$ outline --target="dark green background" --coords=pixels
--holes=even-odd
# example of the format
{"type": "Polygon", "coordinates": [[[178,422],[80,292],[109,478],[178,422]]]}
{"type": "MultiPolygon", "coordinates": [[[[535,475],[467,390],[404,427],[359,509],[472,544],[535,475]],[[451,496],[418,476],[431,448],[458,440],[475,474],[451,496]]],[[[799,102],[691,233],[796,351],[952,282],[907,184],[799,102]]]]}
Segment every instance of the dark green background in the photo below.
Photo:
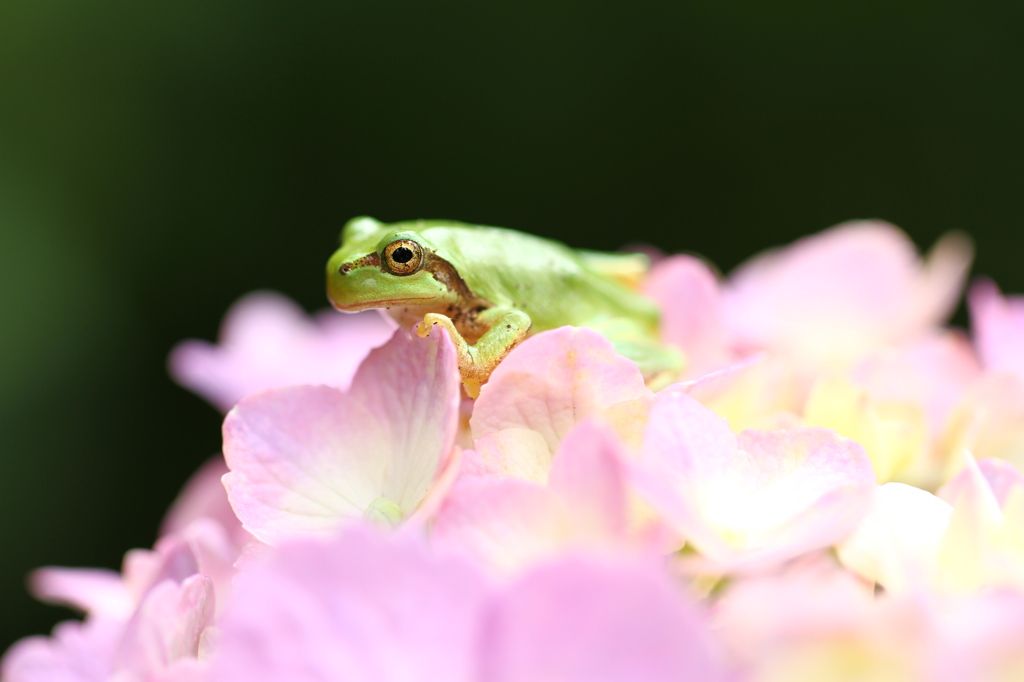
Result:
{"type": "Polygon", "coordinates": [[[387,220],[445,217],[514,227],[596,249],[639,241],[703,253],[726,270],[758,250],[854,217],[884,217],[901,225],[923,246],[951,227],[969,230],[980,248],[976,271],[993,275],[1009,290],[1024,290],[1022,217],[1024,23],[1019,2],[886,1],[508,2],[185,0],[179,2],[10,0],[0,3],[0,636],[0,647],[25,633],[46,631],[63,612],[33,602],[22,589],[25,572],[44,564],[117,566],[125,549],[152,544],[157,521],[188,473],[219,448],[219,414],[168,381],[165,353],[179,338],[214,336],[223,311],[238,296],[258,287],[282,290],[310,309],[324,306],[322,271],[344,219],[364,213],[387,220]]]}

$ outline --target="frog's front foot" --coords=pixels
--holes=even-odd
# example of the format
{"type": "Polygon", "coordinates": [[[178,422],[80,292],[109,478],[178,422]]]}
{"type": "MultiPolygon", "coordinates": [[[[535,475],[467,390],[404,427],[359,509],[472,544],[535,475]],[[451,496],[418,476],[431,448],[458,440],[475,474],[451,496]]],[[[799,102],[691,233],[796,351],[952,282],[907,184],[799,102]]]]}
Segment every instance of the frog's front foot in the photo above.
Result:
{"type": "Polygon", "coordinates": [[[527,335],[532,322],[527,315],[519,311],[509,311],[498,315],[487,332],[473,345],[468,344],[449,317],[436,313],[428,313],[417,327],[417,333],[421,338],[429,335],[431,328],[436,324],[441,325],[448,333],[455,346],[462,382],[468,395],[475,399],[479,394],[480,388],[507,353],[527,335]]]}
{"type": "Polygon", "coordinates": [[[490,374],[489,370],[481,377],[472,348],[457,329],[451,318],[439,313],[428,313],[417,327],[416,331],[418,336],[425,337],[429,335],[434,325],[439,325],[447,331],[450,338],[455,346],[461,378],[467,393],[471,398],[476,398],[479,393],[480,387],[490,374]]]}
{"type": "Polygon", "coordinates": [[[451,338],[458,346],[458,341],[466,342],[458,331],[450,318],[442,314],[434,313],[428,313],[418,325],[416,331],[418,336],[422,338],[428,337],[434,324],[439,324],[448,331],[451,338]]]}

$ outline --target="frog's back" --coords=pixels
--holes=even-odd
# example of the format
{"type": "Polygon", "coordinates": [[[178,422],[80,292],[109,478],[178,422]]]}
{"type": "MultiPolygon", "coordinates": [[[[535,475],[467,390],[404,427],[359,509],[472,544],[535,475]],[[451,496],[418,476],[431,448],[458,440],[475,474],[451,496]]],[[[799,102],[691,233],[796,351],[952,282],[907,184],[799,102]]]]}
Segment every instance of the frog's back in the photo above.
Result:
{"type": "MultiPolygon", "coordinates": [[[[652,334],[657,333],[658,311],[654,304],[626,286],[617,278],[601,272],[593,266],[595,260],[561,243],[508,229],[438,221],[425,221],[413,227],[436,249],[437,254],[454,265],[472,292],[495,306],[512,307],[527,313],[532,319],[534,332],[566,325],[587,326],[613,319],[632,322],[652,334]]],[[[622,256],[624,265],[636,269],[636,256],[622,256]]],[[[607,253],[605,263],[610,264],[616,256],[607,253]]]]}

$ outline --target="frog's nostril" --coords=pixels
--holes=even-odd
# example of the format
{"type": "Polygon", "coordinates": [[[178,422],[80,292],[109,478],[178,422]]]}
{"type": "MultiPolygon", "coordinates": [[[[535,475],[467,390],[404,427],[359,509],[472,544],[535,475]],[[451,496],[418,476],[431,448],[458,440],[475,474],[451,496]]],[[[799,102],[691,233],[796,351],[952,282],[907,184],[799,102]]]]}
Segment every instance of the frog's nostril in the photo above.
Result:
{"type": "Polygon", "coordinates": [[[343,263],[338,269],[338,273],[341,275],[347,275],[355,266],[351,263],[343,263]]]}

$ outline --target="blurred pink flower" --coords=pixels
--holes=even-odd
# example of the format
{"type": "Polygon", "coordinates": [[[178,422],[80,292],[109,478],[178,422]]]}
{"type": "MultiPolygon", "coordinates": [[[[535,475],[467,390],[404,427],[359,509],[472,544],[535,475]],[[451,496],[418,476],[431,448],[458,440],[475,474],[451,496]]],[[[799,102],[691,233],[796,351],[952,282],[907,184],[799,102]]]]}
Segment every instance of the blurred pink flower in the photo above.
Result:
{"type": "Polygon", "coordinates": [[[891,593],[904,593],[936,584],[938,573],[938,553],[952,513],[951,505],[927,491],[902,483],[890,482],[876,488],[871,507],[854,532],[838,547],[838,555],[843,565],[872,583],[877,583],[891,593]]]}
{"type": "Polygon", "coordinates": [[[446,466],[457,464],[452,459],[459,412],[460,388],[455,348],[445,332],[436,328],[427,339],[412,338],[405,330],[396,331],[390,342],[370,353],[357,372],[348,392],[324,386],[298,386],[266,390],[244,398],[227,416],[224,423],[224,452],[230,472],[223,479],[233,508],[246,529],[263,542],[273,544],[295,534],[330,533],[347,520],[365,518],[392,524],[418,510],[446,466]]]}
{"type": "Polygon", "coordinates": [[[223,592],[222,599],[227,596],[233,571],[232,565],[239,556],[239,549],[232,544],[225,531],[214,521],[205,518],[196,520],[180,531],[160,538],[152,550],[134,549],[126,553],[120,574],[102,569],[50,567],[39,569],[31,575],[31,589],[40,600],[66,605],[102,619],[123,620],[130,618],[153,587],[166,579],[179,584],[196,574],[201,574],[214,580],[214,585],[223,592]]]}
{"type": "Polygon", "coordinates": [[[100,619],[91,619],[85,622],[65,621],[55,626],[51,637],[35,636],[21,639],[6,652],[0,664],[0,678],[8,682],[107,682],[111,679],[114,667],[113,660],[124,630],[124,623],[100,619]]]}
{"type": "Polygon", "coordinates": [[[764,253],[746,262],[730,275],[723,292],[724,323],[736,348],[743,353],[766,349],[788,354],[810,365],[833,362],[848,363],[871,350],[913,339],[938,325],[955,307],[972,255],[972,247],[965,237],[954,233],[941,239],[922,263],[912,243],[900,229],[881,221],[847,222],[786,247],[764,253]]]}
{"type": "Polygon", "coordinates": [[[5,655],[0,667],[0,675],[7,682],[157,682],[173,672],[176,667],[196,662],[202,635],[212,618],[213,596],[209,578],[195,574],[178,585],[168,579],[155,585],[145,597],[128,623],[89,618],[85,623],[70,621],[59,624],[51,637],[30,637],[17,642],[5,655]]]}
{"type": "Polygon", "coordinates": [[[744,579],[729,587],[716,607],[714,624],[749,682],[814,682],[843,679],[882,682],[928,681],[925,672],[930,655],[941,654],[941,650],[930,651],[936,630],[930,605],[913,599],[876,598],[869,587],[837,568],[826,558],[808,562],[801,562],[775,574],[744,579]]]}
{"type": "Polygon", "coordinates": [[[863,358],[851,371],[852,380],[865,389],[876,403],[910,405],[919,407],[926,419],[928,433],[933,437],[938,436],[962,395],[980,375],[981,369],[973,350],[962,332],[954,330],[945,331],[916,339],[907,344],[878,350],[863,358]]]}
{"type": "Polygon", "coordinates": [[[42,601],[70,606],[87,614],[84,622],[70,621],[58,624],[51,637],[32,637],[20,641],[5,654],[0,675],[6,682],[167,682],[199,679],[203,665],[197,658],[207,628],[230,598],[235,563],[243,547],[251,539],[230,510],[220,477],[227,468],[219,455],[206,463],[187,483],[164,520],[161,536],[152,550],[134,549],[125,555],[121,573],[102,569],[47,567],[33,572],[30,583],[33,594],[42,601]]]}
{"type": "Polygon", "coordinates": [[[1009,462],[993,459],[986,459],[975,462],[969,460],[961,472],[942,487],[937,493],[940,498],[954,506],[961,498],[979,495],[991,496],[991,502],[1001,509],[1005,508],[1012,492],[1024,493],[1024,475],[1009,462]]]}
{"type": "Polygon", "coordinates": [[[122,574],[92,569],[45,568],[35,572],[32,579],[33,591],[42,600],[73,606],[87,612],[85,622],[67,621],[56,626],[52,637],[32,637],[19,641],[4,656],[0,669],[4,682],[107,682],[152,682],[197,659],[205,630],[213,621],[218,599],[229,599],[232,564],[238,555],[221,527],[209,519],[199,519],[178,533],[162,537],[153,550],[133,550],[126,555],[122,574]]]}
{"type": "Polygon", "coordinates": [[[681,392],[691,396],[726,420],[734,432],[750,429],[774,430],[784,428],[798,428],[803,425],[799,414],[806,400],[808,387],[803,384],[792,361],[784,356],[762,352],[747,357],[708,374],[664,389],[662,393],[681,392]]]}
{"type": "Polygon", "coordinates": [[[247,295],[234,304],[225,317],[220,335],[219,345],[197,340],[183,341],[174,348],[169,359],[170,372],[177,382],[202,396],[223,411],[227,411],[244,396],[263,389],[300,384],[324,384],[343,389],[347,388],[358,366],[371,350],[387,341],[395,326],[376,310],[345,316],[328,310],[310,319],[303,310],[288,298],[274,292],[256,292],[247,295]]]}
{"type": "Polygon", "coordinates": [[[976,461],[967,454],[962,470],[935,495],[907,485],[891,483],[878,488],[873,507],[856,531],[839,549],[838,556],[849,569],[895,593],[929,590],[965,594],[992,587],[1013,587],[1024,590],[1024,477],[1009,463],[996,460],[976,461]]]}
{"type": "Polygon", "coordinates": [[[233,545],[241,551],[253,538],[242,526],[231,507],[221,478],[229,471],[222,455],[217,454],[202,465],[188,480],[164,517],[161,525],[160,536],[173,535],[181,532],[196,520],[206,518],[216,521],[226,532],[233,545]]]}
{"type": "Polygon", "coordinates": [[[1011,372],[987,372],[965,390],[948,420],[940,442],[942,458],[935,468],[940,470],[940,482],[957,470],[963,452],[968,451],[980,459],[994,457],[1005,459],[1020,467],[1024,467],[1024,379],[1011,372]]]}
{"type": "Polygon", "coordinates": [[[687,363],[685,372],[687,377],[696,377],[728,364],[733,359],[722,317],[721,293],[716,275],[703,260],[689,255],[676,255],[657,261],[643,283],[643,292],[657,303],[661,310],[661,337],[664,342],[681,348],[685,353],[687,363]]]}
{"type": "Polygon", "coordinates": [[[1024,638],[1024,593],[1001,589],[988,591],[966,598],[944,601],[934,613],[938,616],[935,639],[928,645],[927,680],[934,682],[1013,682],[1021,679],[1021,673],[1024,669],[1024,649],[1020,646],[1024,638]]]}
{"type": "Polygon", "coordinates": [[[996,283],[982,278],[971,287],[968,298],[973,334],[978,352],[987,370],[1013,372],[1024,381],[1024,296],[1002,296],[996,283]]]}
{"type": "Polygon", "coordinates": [[[794,565],[777,574],[744,579],[728,587],[715,609],[714,626],[749,682],[816,682],[835,679],[892,682],[919,680],[923,682],[1008,682],[1019,679],[1024,665],[1024,650],[1019,646],[1024,633],[1024,594],[999,590],[967,598],[952,598],[920,591],[903,596],[879,593],[822,559],[812,563],[794,565]]]}
{"type": "Polygon", "coordinates": [[[944,434],[956,407],[964,393],[981,376],[981,370],[970,346],[962,334],[949,331],[920,337],[909,342],[872,351],[863,357],[850,369],[831,368],[817,373],[803,409],[805,425],[828,427],[860,443],[870,458],[879,484],[897,480],[929,488],[937,486],[944,479],[943,468],[948,454],[944,434]]]}
{"type": "Polygon", "coordinates": [[[653,506],[717,570],[762,567],[840,542],[852,531],[869,508],[875,475],[861,446],[826,429],[813,428],[784,431],[744,431],[737,436],[731,432],[726,421],[685,394],[664,390],[652,406],[637,470],[637,484],[653,506]]]}
{"type": "Polygon", "coordinates": [[[938,491],[938,495],[954,507],[938,556],[941,588],[968,593],[987,587],[1012,587],[1024,590],[1024,476],[1009,462],[990,459],[977,462],[968,455],[961,472],[938,491]]]}
{"type": "Polygon", "coordinates": [[[384,682],[443,680],[450,682],[518,682],[524,680],[665,682],[689,679],[711,682],[723,679],[699,614],[686,602],[666,574],[655,565],[623,559],[568,557],[538,567],[506,584],[491,584],[475,564],[457,556],[432,556],[419,539],[405,534],[383,536],[354,526],[328,542],[309,540],[292,543],[238,579],[237,597],[225,615],[220,649],[212,662],[212,679],[258,681],[327,682],[343,678],[384,682]]]}

